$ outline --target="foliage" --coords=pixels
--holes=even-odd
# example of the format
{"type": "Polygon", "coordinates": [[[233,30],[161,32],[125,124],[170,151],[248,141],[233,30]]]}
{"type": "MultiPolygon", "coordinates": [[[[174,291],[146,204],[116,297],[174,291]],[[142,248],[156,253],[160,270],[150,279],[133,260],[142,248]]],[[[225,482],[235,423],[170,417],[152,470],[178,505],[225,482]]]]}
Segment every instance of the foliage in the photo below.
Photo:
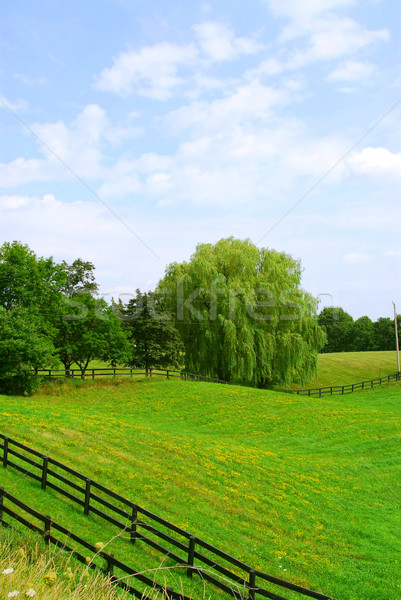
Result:
{"type": "Polygon", "coordinates": [[[72,363],[76,363],[80,369],[83,378],[90,361],[96,359],[106,361],[112,366],[126,361],[129,348],[127,336],[123,329],[121,321],[115,313],[114,309],[101,298],[95,298],[88,292],[76,293],[73,298],[64,298],[65,306],[63,314],[59,318],[55,343],[58,355],[65,368],[68,376],[72,363]]]}
{"type": "Polygon", "coordinates": [[[145,368],[147,374],[150,368],[160,368],[179,367],[182,360],[183,345],[177,330],[171,320],[171,316],[164,311],[161,300],[154,292],[142,293],[137,289],[135,298],[132,298],[124,309],[124,319],[131,343],[130,358],[127,364],[132,367],[145,368]]]}
{"type": "Polygon", "coordinates": [[[362,316],[353,323],[352,330],[352,351],[372,351],[374,348],[374,328],[372,320],[367,316],[362,316]]]}
{"type": "Polygon", "coordinates": [[[0,305],[9,310],[17,306],[27,308],[41,316],[43,321],[47,321],[51,319],[54,306],[60,302],[60,290],[66,280],[66,275],[62,266],[55,263],[52,258],[38,258],[34,252],[26,245],[16,241],[10,243],[4,243],[0,248],[0,305]]]}
{"type": "Polygon", "coordinates": [[[86,292],[92,295],[96,294],[99,286],[96,282],[94,273],[95,267],[91,262],[81,260],[83,259],[78,258],[70,265],[65,261],[61,262],[66,274],[66,280],[65,284],[61,289],[62,293],[70,297],[83,292],[86,292]]]}
{"type": "Polygon", "coordinates": [[[31,393],[35,390],[38,380],[33,375],[32,371],[48,366],[53,360],[54,347],[49,337],[42,332],[40,320],[27,309],[19,307],[7,310],[0,306],[0,389],[7,393],[31,393]]]}
{"type": "Polygon", "coordinates": [[[185,346],[185,365],[188,370],[230,381],[237,380],[262,386],[268,385],[271,380],[290,381],[307,381],[315,372],[318,351],[324,343],[325,337],[315,318],[316,300],[300,288],[301,264],[288,255],[264,248],[259,249],[250,242],[230,238],[221,240],[216,245],[200,244],[188,263],[173,263],[167,267],[165,276],[159,284],[159,293],[164,295],[166,305],[173,316],[185,346]]]}
{"type": "Polygon", "coordinates": [[[324,330],[327,336],[327,340],[321,351],[329,353],[345,351],[352,351],[353,347],[353,326],[354,322],[353,318],[340,307],[325,307],[318,316],[318,323],[324,330]]]}
{"type": "MultiPolygon", "coordinates": [[[[375,322],[373,324],[374,350],[393,350],[396,348],[395,327],[395,320],[388,318],[380,318],[375,322]]],[[[399,337],[401,332],[401,315],[397,315],[398,327],[398,331],[399,337]]]]}
{"type": "MultiPolygon", "coordinates": [[[[389,318],[380,318],[373,323],[369,317],[364,316],[354,321],[351,315],[347,314],[341,307],[325,307],[318,316],[319,325],[325,330],[327,337],[327,341],[321,351],[322,353],[344,352],[375,351],[385,351],[394,350],[396,346],[395,341],[395,330],[394,321],[389,318]]],[[[398,314],[398,322],[399,332],[401,329],[401,316],[398,314]]]]}

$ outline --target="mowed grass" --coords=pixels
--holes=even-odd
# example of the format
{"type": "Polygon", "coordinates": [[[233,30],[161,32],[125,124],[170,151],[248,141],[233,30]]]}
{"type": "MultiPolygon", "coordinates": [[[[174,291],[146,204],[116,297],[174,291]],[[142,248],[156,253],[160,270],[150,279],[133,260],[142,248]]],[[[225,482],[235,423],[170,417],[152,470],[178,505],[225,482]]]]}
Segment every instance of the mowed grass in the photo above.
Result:
{"type": "Polygon", "coordinates": [[[396,352],[384,351],[377,351],[375,352],[347,352],[320,354],[318,357],[318,376],[304,385],[293,384],[290,386],[277,386],[277,389],[305,389],[350,384],[385,376],[397,372],[397,363],[396,352]]]}
{"type": "MultiPolygon", "coordinates": [[[[342,600],[398,600],[401,596],[400,567],[401,485],[400,481],[401,389],[399,385],[343,396],[315,399],[242,387],[179,381],[160,381],[87,382],[59,385],[31,398],[0,397],[0,431],[61,461],[259,569],[342,600]]],[[[69,527],[86,530],[94,543],[109,533],[94,519],[83,518],[78,507],[56,501],[53,492],[40,492],[39,486],[9,469],[1,469],[0,484],[69,527]]],[[[135,546],[135,565],[141,569],[139,549],[135,546]]],[[[150,567],[150,556],[145,556],[144,567],[150,567]]]]}

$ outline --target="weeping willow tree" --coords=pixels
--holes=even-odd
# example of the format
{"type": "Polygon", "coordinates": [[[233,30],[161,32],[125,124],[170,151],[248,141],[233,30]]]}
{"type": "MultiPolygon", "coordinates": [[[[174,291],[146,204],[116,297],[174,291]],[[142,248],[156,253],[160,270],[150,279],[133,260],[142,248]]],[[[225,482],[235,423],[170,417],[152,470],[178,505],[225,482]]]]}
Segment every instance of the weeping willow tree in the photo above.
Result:
{"type": "Polygon", "coordinates": [[[243,241],[231,238],[221,240],[214,245],[208,244],[199,244],[189,262],[173,263],[168,266],[164,278],[159,282],[158,292],[164,296],[165,305],[172,316],[185,346],[185,368],[191,371],[230,381],[239,381],[264,387],[275,381],[286,383],[296,382],[305,383],[316,373],[318,352],[325,343],[325,334],[318,325],[316,317],[317,300],[300,288],[301,272],[300,262],[286,254],[263,248],[259,249],[248,240],[243,241]]]}

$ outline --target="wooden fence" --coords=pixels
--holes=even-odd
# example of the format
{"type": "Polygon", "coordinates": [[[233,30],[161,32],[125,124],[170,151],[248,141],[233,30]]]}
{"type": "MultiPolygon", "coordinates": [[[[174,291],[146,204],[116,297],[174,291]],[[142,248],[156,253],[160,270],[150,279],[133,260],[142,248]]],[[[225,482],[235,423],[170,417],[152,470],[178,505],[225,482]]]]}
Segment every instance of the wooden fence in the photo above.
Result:
{"type": "Polygon", "coordinates": [[[351,384],[336,386],[299,390],[285,390],[285,393],[291,393],[299,395],[306,395],[310,397],[321,397],[335,395],[340,395],[349,394],[357,391],[375,388],[392,381],[401,381],[401,372],[397,372],[383,377],[351,384]]]}
{"type": "MultiPolygon", "coordinates": [[[[92,379],[104,376],[112,377],[159,376],[169,378],[178,378],[184,380],[211,382],[230,385],[241,385],[223,380],[206,376],[198,375],[182,371],[158,369],[149,369],[148,373],[142,370],[127,368],[101,368],[97,369],[87,369],[85,375],[92,379]]],[[[290,393],[300,395],[305,395],[311,397],[322,397],[334,395],[343,395],[366,389],[371,389],[393,381],[401,381],[401,372],[399,372],[382,377],[356,383],[343,385],[297,390],[275,390],[285,393],[290,393]]],[[[54,378],[67,377],[66,373],[64,369],[44,369],[37,372],[40,375],[49,378],[54,378]]],[[[72,368],[69,372],[69,377],[74,378],[81,377],[81,370],[72,368]]]]}
{"type": "MultiPolygon", "coordinates": [[[[42,490],[49,488],[55,490],[81,506],[85,515],[92,513],[112,524],[120,530],[128,531],[131,543],[142,542],[173,560],[187,570],[187,574],[190,578],[194,573],[234,598],[241,600],[256,600],[259,596],[276,600],[289,600],[282,596],[283,590],[292,590],[292,598],[307,597],[319,600],[334,600],[328,596],[264,573],[239,560],[144,508],[101,485],[62,463],[1,434],[0,434],[2,454],[1,460],[4,467],[11,467],[36,480],[41,486],[42,490]],[[36,472],[31,471],[27,466],[35,468],[36,472]],[[264,587],[267,583],[269,588],[264,587]]],[[[42,521],[45,533],[49,531],[51,526],[90,550],[95,551],[95,547],[59,525],[52,523],[49,516],[41,515],[4,491],[3,498],[42,521]]],[[[148,579],[112,556],[101,553],[102,557],[107,561],[109,574],[115,567],[148,585],[148,579]]],[[[3,511],[28,527],[37,531],[28,520],[17,514],[3,503],[3,511]]],[[[184,595],[169,589],[168,594],[172,599],[189,600],[184,595]]],[[[140,598],[138,590],[129,586],[124,587],[135,596],[140,598]]],[[[49,533],[47,539],[53,543],[60,543],[49,533]]],[[[75,552],[78,559],[82,561],[83,556],[75,552]]],[[[158,584],[158,590],[164,587],[158,584]]]]}
{"type": "MultiPolygon", "coordinates": [[[[116,378],[119,377],[150,376],[161,376],[168,379],[173,378],[177,378],[185,380],[211,382],[232,385],[231,383],[220,379],[195,374],[183,371],[168,369],[154,369],[152,368],[147,371],[143,369],[135,369],[128,367],[115,368],[112,367],[108,368],[89,368],[85,370],[84,376],[93,379],[104,376],[116,378]]],[[[48,378],[82,378],[82,373],[80,369],[70,369],[67,374],[66,369],[40,369],[36,371],[37,375],[48,378]]]]}

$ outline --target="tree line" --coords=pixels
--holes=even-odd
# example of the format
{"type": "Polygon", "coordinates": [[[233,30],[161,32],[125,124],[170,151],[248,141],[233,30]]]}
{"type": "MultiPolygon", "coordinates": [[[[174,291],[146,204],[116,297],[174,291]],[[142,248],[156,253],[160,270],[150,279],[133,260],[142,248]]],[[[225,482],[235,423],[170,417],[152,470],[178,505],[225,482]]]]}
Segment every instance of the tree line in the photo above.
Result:
{"type": "Polygon", "coordinates": [[[268,387],[275,383],[307,382],[317,373],[317,359],[320,351],[329,352],[369,349],[393,349],[387,338],[387,319],[381,319],[373,325],[367,317],[355,321],[341,309],[324,309],[317,318],[318,301],[300,287],[301,263],[285,253],[255,246],[250,241],[227,238],[213,244],[200,244],[188,262],[170,264],[155,290],[150,292],[137,291],[128,302],[116,301],[107,302],[100,296],[93,263],[77,258],[71,264],[37,256],[27,245],[16,241],[0,246],[0,392],[31,393],[40,382],[35,373],[40,369],[64,366],[67,377],[75,364],[83,377],[91,361],[100,360],[113,367],[121,365],[137,368],[181,368],[204,375],[261,387],[268,387]]]}
{"type": "MultiPolygon", "coordinates": [[[[394,320],[386,317],[380,317],[376,321],[372,321],[368,316],[362,316],[356,320],[349,314],[340,307],[327,307],[322,310],[318,316],[318,323],[324,330],[327,336],[327,340],[321,351],[322,353],[362,351],[390,351],[396,349],[395,326],[394,320]]],[[[398,315],[398,329],[401,330],[401,315],[398,315]]]]}

